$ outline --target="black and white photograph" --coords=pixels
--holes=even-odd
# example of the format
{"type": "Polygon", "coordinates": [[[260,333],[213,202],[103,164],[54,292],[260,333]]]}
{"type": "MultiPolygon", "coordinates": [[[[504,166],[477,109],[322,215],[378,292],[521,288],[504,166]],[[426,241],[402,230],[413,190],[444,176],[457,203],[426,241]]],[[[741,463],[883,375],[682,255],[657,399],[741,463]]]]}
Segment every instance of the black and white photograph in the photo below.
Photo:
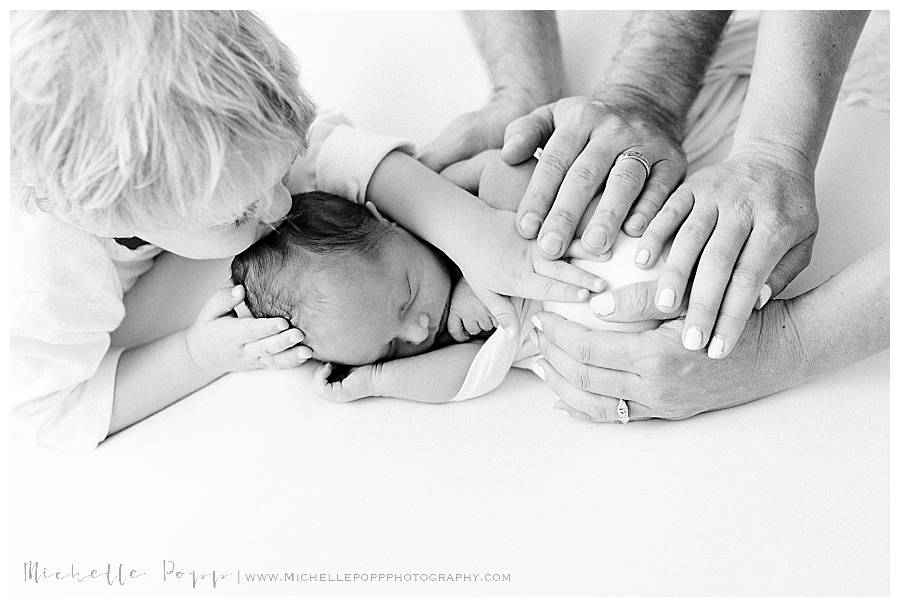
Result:
{"type": "Polygon", "coordinates": [[[290,10],[20,10],[9,11],[9,206],[7,296],[10,345],[9,588],[16,600],[159,597],[888,597],[890,593],[890,11],[886,10],[384,10],[298,7],[290,10]]]}

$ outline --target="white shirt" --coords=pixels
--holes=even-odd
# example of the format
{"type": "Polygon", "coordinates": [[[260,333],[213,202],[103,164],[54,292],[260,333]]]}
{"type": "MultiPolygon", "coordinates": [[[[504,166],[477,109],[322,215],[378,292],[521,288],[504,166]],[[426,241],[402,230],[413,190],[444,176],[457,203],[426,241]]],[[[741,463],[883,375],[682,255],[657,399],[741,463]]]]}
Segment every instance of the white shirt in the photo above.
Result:
{"type": "MultiPolygon", "coordinates": [[[[23,202],[29,197],[46,196],[46,192],[20,172],[13,175],[12,246],[14,271],[11,281],[11,365],[13,414],[42,444],[63,449],[92,449],[107,437],[111,417],[117,364],[123,348],[110,347],[110,335],[126,316],[122,298],[143,274],[149,271],[161,249],[150,244],[131,251],[114,240],[83,231],[48,213],[23,211],[23,202]]],[[[290,184],[292,193],[321,189],[364,205],[369,180],[382,159],[394,149],[413,154],[413,145],[403,140],[375,135],[352,128],[346,118],[335,113],[319,117],[310,128],[308,149],[292,170],[290,184]]]]}

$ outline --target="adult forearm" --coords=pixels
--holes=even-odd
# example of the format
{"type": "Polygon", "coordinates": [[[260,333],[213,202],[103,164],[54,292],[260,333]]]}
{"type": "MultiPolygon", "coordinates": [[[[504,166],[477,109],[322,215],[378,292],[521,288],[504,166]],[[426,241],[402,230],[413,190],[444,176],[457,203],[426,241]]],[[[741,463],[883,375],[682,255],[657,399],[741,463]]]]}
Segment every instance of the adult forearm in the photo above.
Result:
{"type": "Polygon", "coordinates": [[[805,379],[850,364],[889,347],[889,246],[885,245],[868,254],[818,287],[788,302],[788,311],[796,326],[803,360],[796,366],[803,369],[805,379]]]}
{"type": "Polygon", "coordinates": [[[221,375],[201,370],[193,361],[187,346],[183,330],[144,345],[126,350],[120,357],[116,377],[113,408],[109,434],[113,434],[161,410],[211,382],[221,375]]]}
{"type": "Polygon", "coordinates": [[[729,17],[731,11],[641,11],[634,14],[625,27],[618,51],[606,76],[595,90],[594,97],[629,111],[648,116],[656,125],[669,130],[674,139],[681,140],[684,135],[686,116],[701,87],[703,77],[729,17]]]}
{"type": "Polygon", "coordinates": [[[736,130],[734,150],[740,151],[749,146],[766,145],[775,152],[784,151],[789,157],[782,159],[800,161],[803,169],[814,170],[839,90],[853,51],[868,15],[866,11],[770,11],[761,15],[754,66],[743,111],[736,130]]]}
{"type": "Polygon", "coordinates": [[[554,11],[464,11],[463,16],[475,44],[486,66],[495,95],[512,95],[533,107],[556,100],[562,95],[563,75],[561,48],[554,11]]]}

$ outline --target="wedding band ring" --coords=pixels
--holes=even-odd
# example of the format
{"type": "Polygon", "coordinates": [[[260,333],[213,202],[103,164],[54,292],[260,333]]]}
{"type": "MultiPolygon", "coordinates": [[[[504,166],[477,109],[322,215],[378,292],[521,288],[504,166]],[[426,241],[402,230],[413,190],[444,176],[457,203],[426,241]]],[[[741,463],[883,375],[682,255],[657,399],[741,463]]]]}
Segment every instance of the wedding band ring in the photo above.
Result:
{"type": "Polygon", "coordinates": [[[625,150],[616,159],[616,163],[624,159],[632,159],[637,161],[642,165],[645,170],[646,175],[645,179],[649,179],[651,168],[649,161],[644,154],[636,150],[625,150]]]}
{"type": "Polygon", "coordinates": [[[629,422],[629,409],[627,403],[625,399],[620,398],[616,410],[617,416],[620,423],[625,424],[629,422]]]}

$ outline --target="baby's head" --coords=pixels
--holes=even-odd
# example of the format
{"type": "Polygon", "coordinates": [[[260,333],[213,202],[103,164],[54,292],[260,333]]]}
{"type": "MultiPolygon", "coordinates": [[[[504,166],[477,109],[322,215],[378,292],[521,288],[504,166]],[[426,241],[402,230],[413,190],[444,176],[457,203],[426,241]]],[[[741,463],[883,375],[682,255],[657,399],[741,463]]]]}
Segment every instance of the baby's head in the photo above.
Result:
{"type": "Polygon", "coordinates": [[[316,105],[300,85],[295,58],[260,18],[247,11],[159,11],[67,11],[15,12],[11,19],[11,134],[13,163],[29,172],[28,187],[46,189],[49,196],[33,196],[28,206],[49,212],[84,229],[105,236],[137,236],[188,257],[228,257],[256,240],[258,221],[282,218],[290,206],[290,197],[281,182],[298,151],[302,151],[316,105]]]}
{"type": "Polygon", "coordinates": [[[437,252],[402,228],[374,217],[366,208],[330,194],[315,192],[293,197],[291,213],[276,230],[236,257],[231,265],[234,284],[243,284],[247,293],[246,304],[255,317],[283,317],[305,334],[304,344],[310,347],[317,360],[357,366],[380,360],[421,354],[433,348],[437,336],[445,330],[451,290],[451,280],[446,261],[437,252]]]}

